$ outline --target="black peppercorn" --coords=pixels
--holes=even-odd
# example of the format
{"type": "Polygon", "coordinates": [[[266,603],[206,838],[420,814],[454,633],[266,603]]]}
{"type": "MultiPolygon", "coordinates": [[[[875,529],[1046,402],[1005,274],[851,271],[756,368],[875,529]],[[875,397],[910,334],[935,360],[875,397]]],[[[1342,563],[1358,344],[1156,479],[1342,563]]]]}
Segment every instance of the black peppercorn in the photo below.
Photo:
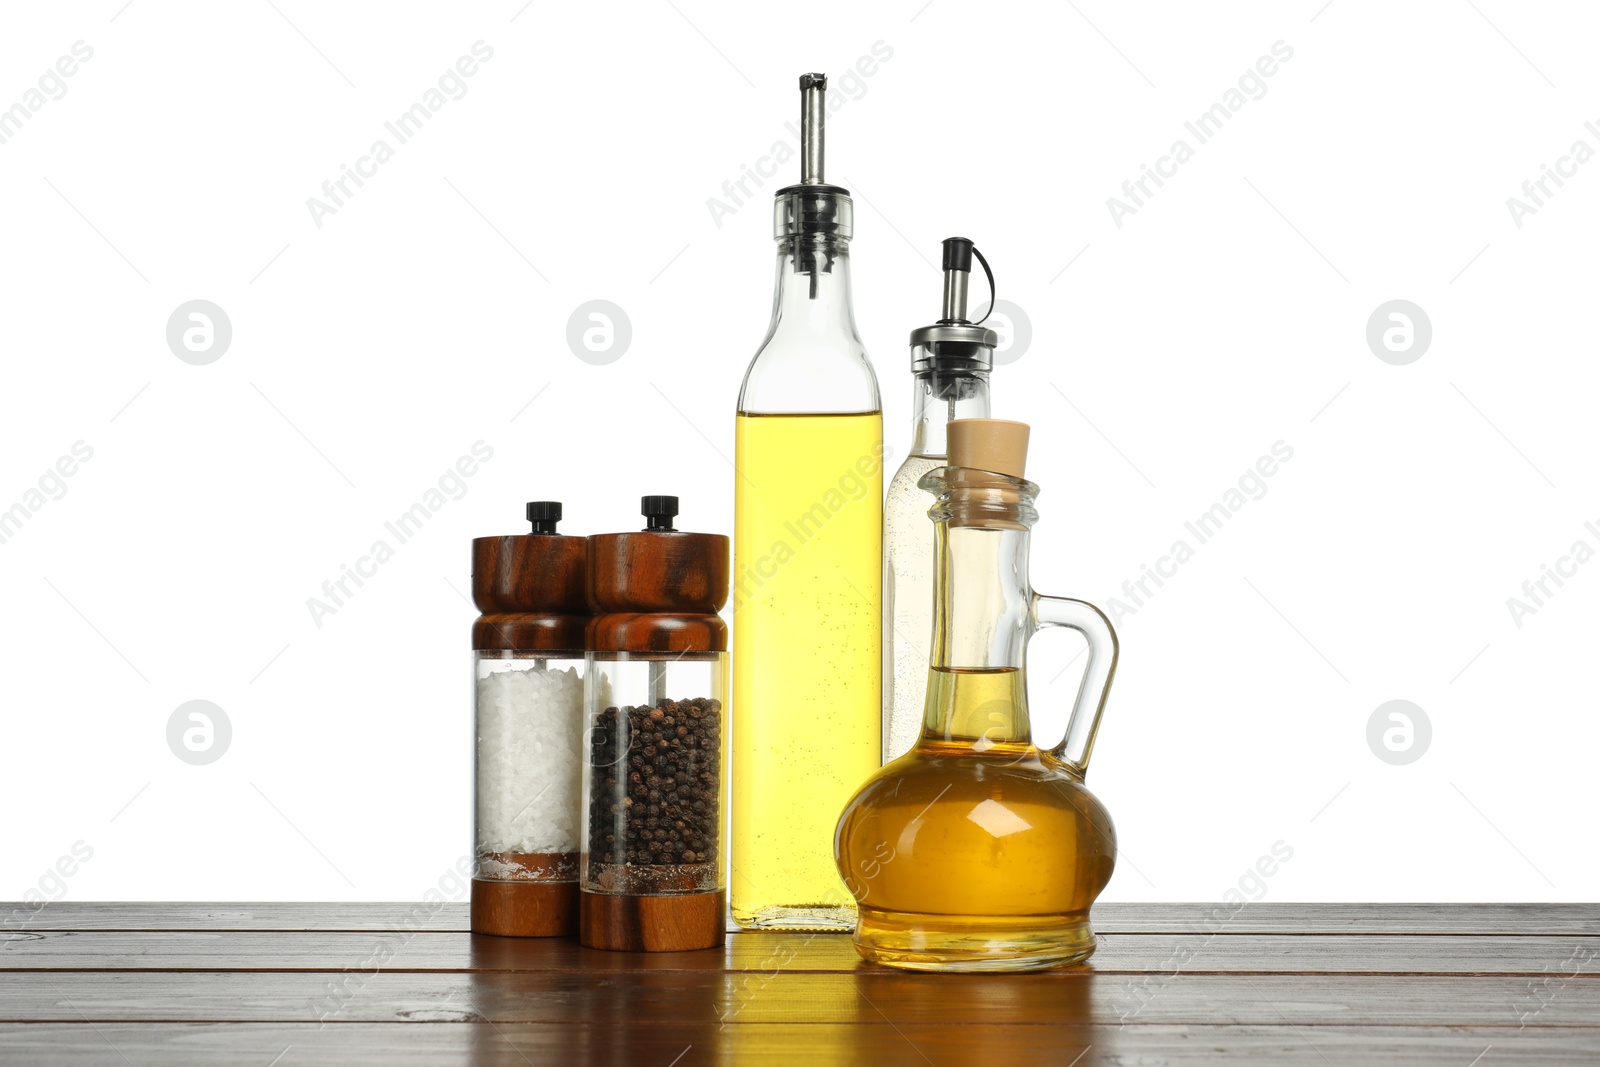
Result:
{"type": "Polygon", "coordinates": [[[706,698],[675,700],[663,698],[650,705],[610,707],[598,716],[590,736],[589,753],[591,768],[616,768],[595,775],[595,794],[590,799],[590,851],[604,862],[655,865],[712,864],[720,827],[720,754],[721,702],[706,698]]]}

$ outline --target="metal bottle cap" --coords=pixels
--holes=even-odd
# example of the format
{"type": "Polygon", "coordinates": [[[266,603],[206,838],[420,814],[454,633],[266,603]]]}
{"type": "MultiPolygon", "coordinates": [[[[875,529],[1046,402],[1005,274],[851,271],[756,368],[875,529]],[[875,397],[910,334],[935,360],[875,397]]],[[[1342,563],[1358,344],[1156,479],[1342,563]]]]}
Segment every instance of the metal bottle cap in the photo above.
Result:
{"type": "Polygon", "coordinates": [[[774,239],[808,234],[825,234],[848,240],[853,234],[853,205],[847,189],[826,183],[824,176],[825,150],[826,74],[809,73],[800,76],[799,83],[802,99],[801,146],[801,183],[778,189],[775,194],[774,217],[774,239]]]}
{"type": "Polygon", "coordinates": [[[942,317],[937,323],[913,330],[910,336],[914,372],[943,371],[967,373],[992,371],[994,349],[999,340],[996,332],[967,320],[968,282],[974,254],[974,243],[967,238],[953,237],[943,241],[944,287],[942,317]]]}

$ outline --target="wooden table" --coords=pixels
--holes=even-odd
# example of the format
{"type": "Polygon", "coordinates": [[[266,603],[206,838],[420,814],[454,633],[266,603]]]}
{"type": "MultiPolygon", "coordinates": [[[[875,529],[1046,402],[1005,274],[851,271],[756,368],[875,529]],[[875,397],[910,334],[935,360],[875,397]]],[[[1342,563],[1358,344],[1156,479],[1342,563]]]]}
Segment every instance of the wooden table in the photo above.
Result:
{"type": "Polygon", "coordinates": [[[863,965],[843,935],[737,934],[723,950],[653,955],[596,952],[564,940],[521,941],[468,935],[464,905],[309,904],[59,904],[34,912],[0,911],[0,1064],[244,1064],[255,1065],[455,1063],[524,1065],[869,1064],[935,1065],[1240,1063],[1328,1065],[1399,1063],[1456,1067],[1600,1063],[1600,905],[1249,905],[1231,916],[1208,905],[1101,905],[1094,913],[1102,944],[1088,967],[1040,974],[1001,976],[912,975],[863,965]]]}

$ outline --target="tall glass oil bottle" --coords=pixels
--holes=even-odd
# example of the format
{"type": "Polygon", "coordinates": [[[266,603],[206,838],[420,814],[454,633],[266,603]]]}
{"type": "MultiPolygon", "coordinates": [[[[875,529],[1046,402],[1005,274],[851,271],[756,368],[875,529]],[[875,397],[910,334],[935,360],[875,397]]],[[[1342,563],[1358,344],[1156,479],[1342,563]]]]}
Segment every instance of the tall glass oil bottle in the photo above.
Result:
{"type": "Polygon", "coordinates": [[[998,971],[1039,969],[1084,960],[1095,948],[1089,909],[1112,875],[1116,845],[1110,816],[1084,784],[1084,775],[1117,660],[1117,639],[1104,614],[1087,602],[1037,594],[1028,581],[1029,541],[1038,487],[1022,478],[1027,426],[994,420],[960,420],[950,425],[950,465],[925,474],[921,485],[938,496],[929,514],[935,520],[935,624],[924,725],[916,747],[875,773],[846,806],[836,832],[838,866],[859,904],[856,948],[869,961],[917,970],[998,971]],[[1031,737],[1024,670],[1026,645],[1035,630],[1060,625],[1082,632],[1089,645],[1084,677],[1062,742],[1051,751],[1038,748],[1031,737]]]}
{"type": "Polygon", "coordinates": [[[889,484],[884,509],[884,574],[883,763],[906,753],[916,741],[922,728],[932,628],[933,544],[928,521],[928,494],[917,485],[924,474],[946,463],[946,424],[954,419],[987,418],[990,413],[989,379],[997,337],[995,332],[967,321],[968,282],[975,253],[988,272],[987,264],[968,238],[952,237],[943,242],[944,293],[942,315],[937,323],[914,330],[910,337],[913,380],[913,441],[909,453],[889,484]]]}
{"type": "Polygon", "coordinates": [[[729,885],[732,916],[744,928],[851,929],[855,904],[837,875],[832,856],[833,823],[845,800],[880,764],[882,421],[878,384],[853,320],[848,272],[853,205],[846,189],[824,183],[823,170],[824,75],[802,75],[802,182],[776,193],[777,280],[771,327],[745,376],[739,399],[736,430],[732,841],[729,885]]]}

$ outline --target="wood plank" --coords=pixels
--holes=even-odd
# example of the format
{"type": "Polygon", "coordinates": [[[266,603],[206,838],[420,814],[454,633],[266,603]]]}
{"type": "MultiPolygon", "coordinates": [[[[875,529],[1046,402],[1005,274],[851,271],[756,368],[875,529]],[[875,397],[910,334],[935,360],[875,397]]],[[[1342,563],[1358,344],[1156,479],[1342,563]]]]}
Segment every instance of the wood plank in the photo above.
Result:
{"type": "Polygon", "coordinates": [[[666,1023],[642,1032],[572,1023],[432,1026],[401,1024],[272,1025],[250,1024],[105,1024],[97,1028],[44,1023],[0,1025],[0,1060],[27,1064],[120,1067],[132,1065],[238,1064],[263,1067],[282,1053],[282,1067],[376,1067],[412,1063],[470,1063],[478,1067],[526,1067],[530,1063],[606,1067],[621,1064],[685,1067],[750,1063],[773,1067],[815,1067],[819,1064],[936,1064],[940,1067],[1002,1067],[1051,1063],[1081,1067],[1136,1062],[1144,1065],[1270,1063],[1284,1067],[1326,1067],[1330,1064],[1404,1063],[1416,1067],[1465,1067],[1488,1048],[1483,1064],[1592,1065],[1600,1054],[1600,1029],[1530,1029],[1518,1034],[1472,1026],[1448,1031],[1394,1026],[1376,1034],[1345,1026],[1328,1026],[1304,1035],[1288,1027],[1186,1026],[1105,1027],[1017,1026],[1000,1035],[971,1024],[846,1026],[758,1024],[724,1028],[666,1023]]]}
{"type": "Polygon", "coordinates": [[[1102,904],[1092,911],[1096,930],[1105,933],[1182,933],[1196,928],[1217,930],[1224,935],[1280,933],[1317,934],[1478,934],[1523,935],[1600,934],[1600,903],[1504,904],[1416,903],[1385,904],[1252,902],[1230,915],[1219,904],[1193,903],[1155,904],[1102,904]]]}
{"type": "MultiPolygon", "coordinates": [[[[717,971],[852,972],[867,968],[847,937],[771,933],[732,936],[726,948],[674,953],[608,952],[583,948],[571,939],[517,939],[434,932],[214,932],[35,931],[0,935],[0,971],[37,970],[341,971],[345,970],[578,972],[717,971]]],[[[1600,973],[1600,936],[1231,935],[1108,934],[1087,966],[1103,974],[1182,970],[1188,973],[1282,973],[1485,974],[1538,976],[1559,971],[1600,973]]]]}
{"type": "MultiPolygon", "coordinates": [[[[468,927],[466,904],[319,902],[242,902],[236,903],[59,901],[37,911],[16,903],[0,903],[0,930],[375,930],[418,929],[464,932],[468,927]]],[[[1565,934],[1600,934],[1600,903],[1472,904],[1448,903],[1310,903],[1254,902],[1219,923],[1222,934],[1299,933],[1560,935],[1565,934]]],[[[1095,928],[1103,933],[1182,933],[1190,929],[1218,925],[1216,903],[1102,903],[1094,909],[1095,928]]]]}
{"type": "Polygon", "coordinates": [[[0,930],[23,931],[62,930],[229,930],[352,931],[422,929],[442,931],[468,931],[468,904],[464,901],[434,905],[421,902],[99,902],[73,901],[48,902],[38,910],[16,902],[0,903],[0,930]]]}
{"type": "Polygon", "coordinates": [[[0,973],[0,1021],[101,1022],[209,1021],[312,1022],[476,1021],[542,1023],[596,1022],[621,1027],[685,1023],[878,1023],[884,1016],[899,1024],[946,1024],[955,1010],[990,1027],[1013,1023],[1250,1025],[1489,1026],[1509,1032],[1524,1026],[1594,1026],[1600,1019],[1600,980],[1563,978],[1543,987],[1526,978],[1467,976],[1233,975],[1121,976],[1082,971],[1031,975],[937,976],[867,972],[846,975],[679,972],[630,974],[583,973],[379,974],[20,972],[0,973]]]}

